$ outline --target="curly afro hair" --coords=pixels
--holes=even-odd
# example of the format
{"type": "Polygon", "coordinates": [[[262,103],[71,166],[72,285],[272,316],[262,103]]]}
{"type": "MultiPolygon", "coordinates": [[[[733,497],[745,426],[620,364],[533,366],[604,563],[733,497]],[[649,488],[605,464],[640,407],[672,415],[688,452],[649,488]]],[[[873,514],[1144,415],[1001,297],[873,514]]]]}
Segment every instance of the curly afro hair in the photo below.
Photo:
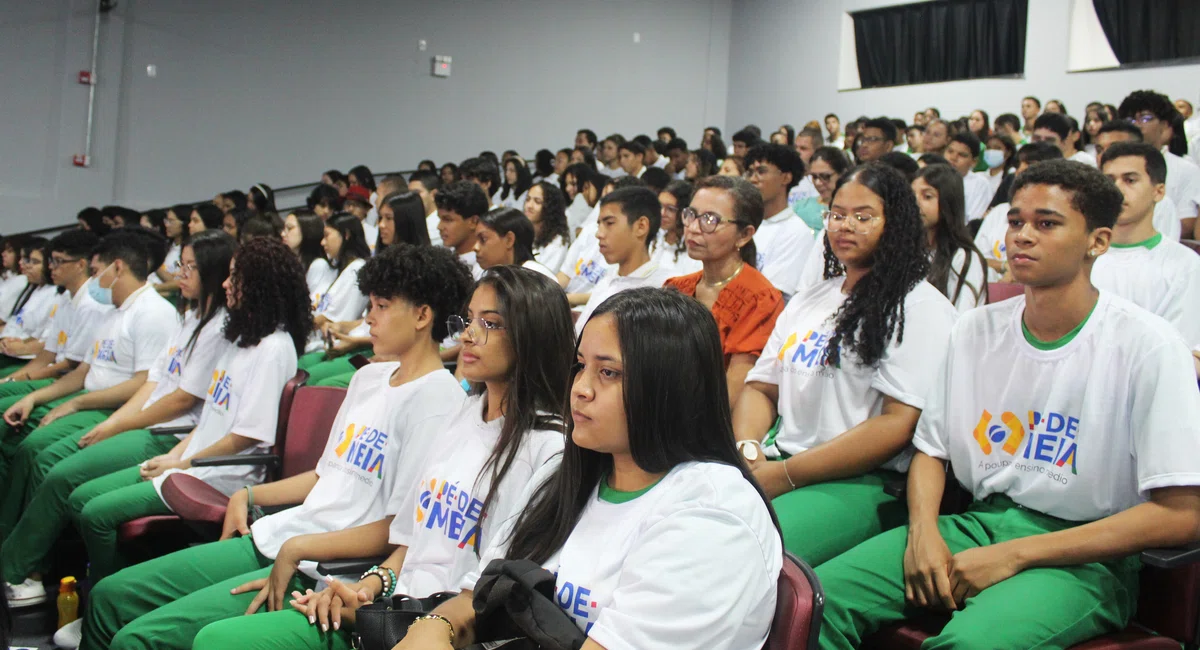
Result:
{"type": "Polygon", "coordinates": [[[431,335],[434,341],[444,340],[448,336],[447,320],[451,315],[459,314],[469,298],[474,281],[471,272],[451,249],[398,243],[367,261],[358,274],[358,287],[363,294],[380,298],[400,298],[414,305],[428,305],[434,313],[431,335]]]}
{"type": "MultiPolygon", "coordinates": [[[[874,366],[881,358],[893,334],[902,344],[904,323],[904,301],[908,293],[929,274],[930,268],[925,231],[916,199],[909,182],[902,173],[883,163],[874,162],[861,166],[839,180],[834,196],[848,182],[859,182],[881,198],[884,208],[884,228],[872,260],[872,271],[857,282],[835,316],[835,330],[827,348],[826,365],[837,366],[840,362],[840,351],[842,346],[853,353],[863,365],[874,366]]],[[[826,237],[824,278],[828,279],[844,274],[844,269],[834,254],[826,237]]]]}
{"type": "Polygon", "coordinates": [[[313,327],[312,308],[303,269],[297,256],[278,239],[256,238],[245,242],[235,254],[230,280],[238,296],[237,305],[230,308],[224,331],[226,339],[243,348],[254,347],[264,338],[281,329],[287,332],[292,339],[298,354],[302,352],[313,327]]]}

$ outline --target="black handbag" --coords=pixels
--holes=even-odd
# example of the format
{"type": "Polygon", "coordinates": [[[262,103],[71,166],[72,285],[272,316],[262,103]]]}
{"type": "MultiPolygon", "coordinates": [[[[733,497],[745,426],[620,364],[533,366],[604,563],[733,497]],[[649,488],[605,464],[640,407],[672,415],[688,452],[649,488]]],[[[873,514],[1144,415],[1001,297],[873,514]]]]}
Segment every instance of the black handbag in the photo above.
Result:
{"type": "Polygon", "coordinates": [[[588,639],[571,618],[555,603],[556,576],[536,563],[529,560],[510,560],[496,559],[488,564],[475,586],[473,604],[476,614],[476,637],[486,642],[481,645],[486,648],[498,647],[492,643],[501,640],[513,640],[512,644],[501,647],[525,650],[579,650],[588,639]]]}
{"type": "Polygon", "coordinates": [[[354,642],[355,650],[390,650],[404,638],[410,625],[418,618],[431,612],[439,605],[458,594],[451,592],[440,592],[425,598],[415,598],[404,595],[395,595],[391,599],[378,601],[360,608],[356,611],[354,642]]]}

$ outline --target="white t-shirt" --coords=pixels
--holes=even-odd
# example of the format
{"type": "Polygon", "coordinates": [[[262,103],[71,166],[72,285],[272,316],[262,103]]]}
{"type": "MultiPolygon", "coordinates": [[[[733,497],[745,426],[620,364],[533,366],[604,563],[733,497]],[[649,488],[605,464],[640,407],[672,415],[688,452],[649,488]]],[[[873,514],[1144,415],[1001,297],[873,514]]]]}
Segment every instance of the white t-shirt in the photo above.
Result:
{"type": "Polygon", "coordinates": [[[1200,168],[1194,163],[1164,150],[1163,154],[1167,165],[1166,192],[1175,204],[1179,215],[1179,219],[1195,218],[1200,211],[1200,168]]]}
{"type": "Polygon", "coordinates": [[[473,277],[476,281],[481,278],[484,272],[477,261],[477,256],[476,252],[472,250],[458,256],[460,261],[468,267],[471,271],[473,277]]]}
{"type": "Polygon", "coordinates": [[[43,333],[55,305],[58,287],[52,284],[45,284],[34,289],[24,304],[8,320],[4,328],[0,333],[0,338],[40,338],[43,333]]]}
{"type": "Polygon", "coordinates": [[[757,251],[757,259],[756,268],[777,288],[786,293],[790,293],[790,288],[797,286],[804,263],[813,249],[814,238],[812,229],[788,206],[778,213],[764,220],[753,238],[757,251]]]}
{"type": "Polygon", "coordinates": [[[1130,246],[1111,245],[1108,251],[1095,260],[1090,279],[1097,288],[1121,297],[1163,318],[1176,327],[1189,347],[1200,345],[1200,256],[1185,246],[1159,234],[1144,243],[1130,246]]]}
{"type": "Polygon", "coordinates": [[[85,391],[94,392],[112,387],[132,378],[135,373],[149,370],[179,323],[176,309],[147,283],[128,296],[119,308],[114,309],[95,331],[91,354],[86,360],[90,367],[84,381],[85,391]]]}
{"type": "MultiPolygon", "coordinates": [[[[508,198],[501,199],[499,203],[502,207],[512,208],[520,211],[523,209],[525,201],[527,197],[528,191],[524,192],[519,195],[516,195],[514,190],[510,189],[508,198]]],[[[501,189],[501,194],[504,192],[501,189]]]]}
{"type": "Polygon", "coordinates": [[[6,321],[10,319],[16,302],[22,292],[28,284],[28,279],[23,273],[13,273],[9,272],[0,283],[0,320],[6,321]]]}
{"type": "Polygon", "coordinates": [[[559,271],[569,277],[569,281],[565,288],[567,293],[589,293],[606,276],[610,274],[615,275],[617,266],[608,264],[600,252],[597,237],[599,207],[593,209],[594,214],[588,216],[579,235],[572,244],[559,271]]]}
{"type": "Polygon", "coordinates": [[[542,264],[535,260],[529,260],[521,264],[522,268],[529,269],[541,274],[554,281],[557,282],[557,277],[555,273],[542,264]]]}
{"type": "Polygon", "coordinates": [[[588,217],[593,212],[593,207],[589,205],[582,192],[579,192],[566,210],[566,214],[569,228],[572,233],[583,225],[588,217]]]}
{"type": "MultiPolygon", "coordinates": [[[[397,387],[390,386],[389,379],[400,363],[371,363],[354,374],[330,432],[325,449],[315,469],[319,478],[301,505],[260,519],[251,526],[255,546],[266,557],[274,560],[285,541],[295,536],[344,530],[384,519],[389,515],[387,505],[417,481],[422,464],[430,449],[437,446],[448,417],[460,408],[466,396],[451,373],[445,370],[438,370],[397,387]]],[[[317,580],[323,577],[316,572],[316,562],[301,562],[300,570],[317,580]]]]}
{"type": "MultiPolygon", "coordinates": [[[[1002,203],[991,209],[984,218],[974,240],[975,245],[987,260],[1006,261],[1006,246],[1005,239],[1008,227],[1007,214],[1011,207],[1009,203],[1002,203]]],[[[988,267],[988,282],[998,282],[1002,275],[988,267]]]]}
{"type": "MultiPolygon", "coordinates": [[[[297,355],[291,336],[281,330],[270,334],[253,347],[245,348],[230,343],[216,363],[199,420],[182,455],[185,460],[204,450],[231,433],[258,441],[238,455],[263,454],[275,443],[280,398],[285,385],[297,372],[297,355]]],[[[203,480],[226,496],[246,486],[260,484],[265,478],[265,467],[249,466],[201,467],[184,470],[187,474],[203,480]]],[[[154,479],[154,486],[160,497],[162,484],[166,477],[180,470],[169,470],[154,479]]]]}
{"type": "Polygon", "coordinates": [[[678,249],[673,245],[666,242],[664,233],[660,230],[650,249],[651,260],[657,262],[661,268],[670,269],[673,273],[672,277],[687,275],[703,269],[703,263],[690,257],[687,252],[686,248],[678,249]]]}
{"type": "Polygon", "coordinates": [[[994,198],[995,195],[1007,174],[1003,172],[994,175],[989,172],[976,172],[987,180],[989,184],[992,197],[994,198]]]}
{"type": "MultiPolygon", "coordinates": [[[[180,244],[172,242],[172,243],[165,256],[163,266],[168,273],[177,274],[180,268],[181,264],[180,260],[182,247],[180,244]]],[[[166,282],[168,278],[158,273],[163,269],[158,269],[155,273],[162,282],[166,282]]]]}
{"type": "Polygon", "coordinates": [[[1099,167],[1095,156],[1085,151],[1078,151],[1067,159],[1069,160],[1086,164],[1093,167],[1099,167]]]}
{"type": "MultiPolygon", "coordinates": [[[[357,277],[366,260],[356,259],[348,264],[345,270],[339,273],[334,281],[322,296],[313,315],[321,315],[335,322],[355,320],[361,316],[369,303],[369,298],[361,293],[358,287],[357,277]]],[[[314,330],[305,348],[305,352],[313,352],[323,349],[323,342],[319,331],[314,330]]]]}
{"type": "Polygon", "coordinates": [[[567,257],[569,246],[562,236],[558,235],[553,239],[544,247],[536,248],[532,251],[534,256],[537,261],[549,269],[556,271],[561,268],[564,261],[567,257]]]}
{"type": "MultiPolygon", "coordinates": [[[[640,495],[594,489],[564,547],[542,565],[556,575],[556,602],[592,640],[610,650],[632,650],[679,647],[682,639],[687,647],[728,650],[758,650],[764,647],[776,607],[777,583],[783,560],[782,542],[762,497],[737,468],[718,463],[690,462],[675,466],[661,481],[640,495]]],[[[482,570],[491,560],[505,557],[516,517],[509,520],[482,556],[477,568],[463,579],[458,587],[473,590],[482,570]]],[[[529,483],[530,496],[554,471],[545,467],[529,483]]]]}
{"type": "MultiPolygon", "coordinates": [[[[834,329],[833,317],[847,297],[842,291],[844,276],[825,280],[793,298],[779,317],[764,350],[745,380],[778,385],[778,411],[782,419],[774,447],[793,455],[829,441],[882,412],[885,395],[920,410],[923,406],[938,366],[945,353],[946,341],[957,315],[949,301],[925,280],[917,284],[904,299],[903,342],[898,344],[894,335],[875,368],[859,364],[851,351],[843,349],[840,368],[823,365],[827,343],[834,329]]],[[[905,472],[912,454],[909,448],[884,464],[885,468],[905,472]]]]}
{"type": "Polygon", "coordinates": [[[75,302],[72,295],[65,290],[55,295],[51,308],[50,314],[39,337],[43,345],[43,350],[55,354],[55,364],[65,359],[67,339],[67,331],[74,319],[75,302]]]}
{"type": "Polygon", "coordinates": [[[670,278],[678,275],[673,268],[660,266],[656,261],[650,260],[626,276],[621,276],[616,273],[605,275],[594,287],[575,324],[576,334],[580,334],[592,312],[611,296],[625,290],[641,287],[649,287],[660,288],[670,278]]]}
{"type": "Polygon", "coordinates": [[[809,175],[805,175],[798,184],[793,187],[789,192],[788,199],[789,205],[792,205],[807,198],[814,198],[819,197],[819,193],[816,189],[809,175]]]}
{"type": "Polygon", "coordinates": [[[361,223],[366,241],[371,252],[374,254],[376,245],[378,241],[378,229],[375,225],[371,225],[364,220],[359,223],[361,223]]]}
{"type": "Polygon", "coordinates": [[[1164,196],[1164,198],[1156,204],[1152,220],[1155,229],[1167,238],[1178,241],[1182,238],[1182,226],[1176,206],[1169,196],[1164,196]]]}
{"type": "Polygon", "coordinates": [[[619,178],[629,175],[620,167],[613,169],[605,165],[598,170],[603,174],[611,178],[619,178]]]}
{"type": "MultiPolygon", "coordinates": [[[[954,303],[955,308],[960,313],[978,306],[985,304],[984,288],[986,281],[985,262],[972,254],[970,258],[970,265],[967,269],[964,283],[957,299],[954,303]]],[[[967,252],[959,248],[954,254],[951,261],[947,290],[947,298],[952,299],[961,281],[959,271],[967,261],[967,252]]]]}
{"type": "Polygon", "coordinates": [[[968,222],[974,219],[982,219],[986,213],[995,193],[986,172],[969,172],[963,179],[963,184],[966,212],[966,218],[968,222]]]}
{"type": "Polygon", "coordinates": [[[796,296],[824,280],[825,254],[825,230],[814,233],[813,249],[804,262],[799,279],[792,295],[796,296]]]}
{"type": "Polygon", "coordinates": [[[91,297],[87,289],[87,282],[94,281],[89,279],[77,292],[73,298],[74,308],[67,335],[67,343],[64,355],[66,359],[79,363],[89,360],[92,353],[93,344],[97,337],[101,327],[115,310],[114,306],[100,304],[91,297]]]}
{"type": "Polygon", "coordinates": [[[488,512],[481,523],[479,516],[484,502],[493,488],[491,484],[492,469],[483,472],[485,462],[497,444],[505,418],[485,422],[482,417],[487,395],[468,397],[457,412],[449,418],[434,448],[421,466],[418,480],[389,505],[388,511],[396,514],[389,530],[389,543],[409,547],[395,592],[420,597],[455,588],[467,573],[478,567],[477,547],[490,543],[499,525],[524,507],[524,502],[519,500],[533,474],[564,447],[564,435],[561,431],[535,430],[527,432],[505,477],[495,489],[488,512]]]}
{"type": "Polygon", "coordinates": [[[650,166],[664,169],[668,163],[668,158],[664,155],[659,155],[654,162],[650,163],[650,166]]]}
{"type": "Polygon", "coordinates": [[[314,305],[319,305],[325,292],[337,278],[337,271],[333,269],[326,259],[322,257],[317,257],[312,260],[306,272],[306,283],[314,305]]]}
{"type": "Polygon", "coordinates": [[[439,222],[439,216],[435,208],[435,210],[427,216],[426,221],[429,238],[432,246],[442,246],[443,242],[438,228],[439,222]]]}
{"type": "MultiPolygon", "coordinates": [[[[217,361],[231,344],[223,337],[226,309],[220,308],[199,333],[190,352],[187,348],[193,334],[200,323],[199,315],[193,310],[187,312],[149,370],[147,381],[156,383],[154,389],[143,406],[143,410],[178,389],[202,400],[205,396],[217,361]]],[[[190,411],[170,421],[157,426],[169,427],[184,426],[195,426],[204,407],[201,401],[190,411]]],[[[186,434],[177,435],[181,440],[186,434]]]]}
{"type": "Polygon", "coordinates": [[[1074,339],[1057,349],[1039,350],[1023,336],[1024,295],[963,314],[951,336],[948,350],[917,426],[913,444],[925,454],[950,461],[958,481],[979,500],[993,493],[1004,493],[1019,505],[1069,521],[1092,521],[1120,512],[1147,499],[1150,489],[1200,485],[1200,402],[1190,353],[1173,328],[1160,318],[1103,290],[1093,312],[1074,339]]]}

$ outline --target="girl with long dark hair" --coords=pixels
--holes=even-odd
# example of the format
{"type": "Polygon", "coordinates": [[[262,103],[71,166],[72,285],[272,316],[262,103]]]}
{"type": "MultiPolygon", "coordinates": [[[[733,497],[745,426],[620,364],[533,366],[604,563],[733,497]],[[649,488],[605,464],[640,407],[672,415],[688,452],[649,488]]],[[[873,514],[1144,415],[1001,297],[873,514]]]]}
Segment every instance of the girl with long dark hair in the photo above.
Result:
{"type": "Polygon", "coordinates": [[[926,233],[928,246],[932,253],[927,280],[949,300],[960,313],[987,303],[986,261],[976,248],[965,223],[965,206],[962,177],[951,168],[943,165],[931,165],[919,171],[911,186],[916,198],[926,233]]]}
{"type": "Polygon", "coordinates": [[[883,492],[884,479],[907,470],[912,435],[956,316],[954,308],[926,279],[930,266],[926,232],[910,184],[900,172],[882,163],[869,163],[841,178],[827,213],[824,246],[824,280],[797,293],[783,311],[738,400],[733,421],[742,454],[778,510],[786,547],[815,567],[874,535],[905,522],[905,503],[883,492]]]}
{"type": "Polygon", "coordinates": [[[565,197],[556,184],[544,180],[532,186],[529,190],[523,208],[524,213],[534,227],[533,256],[539,263],[556,272],[566,258],[571,239],[570,227],[566,216],[567,204],[565,197]]]}
{"type": "Polygon", "coordinates": [[[523,208],[529,188],[533,185],[532,175],[526,163],[520,157],[514,157],[504,161],[504,182],[500,191],[499,202],[500,206],[519,210],[523,208]]]}
{"type": "Polygon", "coordinates": [[[681,213],[689,206],[692,196],[693,187],[691,182],[675,180],[670,182],[658,195],[661,208],[661,219],[659,231],[650,247],[651,258],[664,268],[672,268],[680,275],[686,275],[699,270],[703,266],[700,261],[688,255],[684,234],[685,228],[681,213]]]}
{"type": "Polygon", "coordinates": [[[533,225],[523,213],[511,208],[500,208],[486,213],[482,216],[476,229],[476,263],[484,270],[501,265],[515,265],[537,272],[556,282],[556,274],[534,259],[532,250],[535,230],[533,225]]]}
{"type": "Polygon", "coordinates": [[[306,270],[306,283],[314,303],[318,302],[321,294],[337,278],[337,273],[325,258],[325,253],[321,243],[324,236],[324,221],[309,209],[301,209],[289,213],[284,221],[283,240],[290,250],[299,256],[302,267],[306,270]]]}
{"type": "Polygon", "coordinates": [[[576,350],[566,444],[560,463],[543,468],[530,482],[529,504],[490,541],[477,568],[459,582],[466,591],[434,610],[438,618],[414,622],[397,650],[459,648],[476,640],[472,591],[482,568],[496,558],[533,560],[556,574],[556,601],[589,638],[584,648],[655,648],[686,647],[756,650],[764,645],[774,615],[778,576],[783,560],[780,536],[771,506],[741,460],[734,445],[718,330],[704,307],[690,299],[662,289],[640,288],[622,292],[605,301],[586,323],[576,350]]]}
{"type": "MultiPolygon", "coordinates": [[[[51,281],[48,263],[48,240],[41,237],[29,237],[21,242],[20,268],[27,281],[25,288],[19,293],[5,326],[0,332],[0,348],[6,355],[22,359],[31,358],[37,353],[22,349],[18,352],[11,344],[39,338],[48,319],[53,301],[59,290],[51,281]]],[[[13,368],[19,368],[24,362],[16,364],[13,368]]]]}
{"type": "Polygon", "coordinates": [[[188,222],[193,209],[191,205],[175,205],[166,209],[163,225],[163,233],[170,243],[163,265],[155,273],[161,281],[155,284],[160,293],[167,293],[175,290],[179,287],[175,282],[175,277],[178,272],[183,241],[188,235],[188,222]]]}
{"type": "Polygon", "coordinates": [[[330,324],[359,318],[367,306],[368,300],[357,289],[357,274],[371,254],[359,219],[353,215],[344,213],[335,216],[325,224],[323,237],[321,241],[327,257],[337,271],[336,279],[321,292],[315,303],[313,326],[313,335],[305,349],[307,353],[320,352],[324,346],[323,335],[330,324]]]}
{"type": "Polygon", "coordinates": [[[187,241],[181,255],[182,262],[178,279],[180,291],[190,307],[151,367],[146,383],[123,405],[98,425],[50,445],[37,458],[38,471],[32,475],[26,491],[30,496],[23,515],[9,533],[0,553],[4,574],[34,586],[42,583],[40,570],[61,531],[70,523],[72,494],[79,486],[123,470],[127,476],[136,476],[138,464],[171,452],[184,436],[153,435],[148,429],[155,426],[195,426],[218,359],[230,345],[223,335],[226,317],[226,296],[223,287],[236,244],[227,234],[208,230],[187,241]]]}
{"type": "Polygon", "coordinates": [[[210,203],[200,203],[193,206],[190,212],[190,216],[187,227],[188,235],[195,235],[206,230],[222,230],[224,223],[224,213],[218,208],[210,203]]]}
{"type": "Polygon", "coordinates": [[[28,277],[21,271],[21,259],[22,239],[17,236],[10,236],[3,239],[0,256],[0,323],[6,323],[11,316],[17,301],[29,283],[28,277]]]}
{"type": "Polygon", "coordinates": [[[275,197],[273,189],[271,187],[261,183],[256,183],[247,193],[247,202],[245,207],[255,213],[260,214],[264,214],[268,212],[276,212],[275,197]]]}

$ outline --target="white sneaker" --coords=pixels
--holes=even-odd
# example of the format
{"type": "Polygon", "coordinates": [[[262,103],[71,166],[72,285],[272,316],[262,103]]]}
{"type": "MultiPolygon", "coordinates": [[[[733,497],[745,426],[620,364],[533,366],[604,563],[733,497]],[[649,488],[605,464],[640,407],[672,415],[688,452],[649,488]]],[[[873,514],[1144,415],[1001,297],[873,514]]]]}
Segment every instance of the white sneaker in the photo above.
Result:
{"type": "Polygon", "coordinates": [[[81,642],[82,632],[82,619],[77,619],[58,630],[53,637],[53,643],[60,648],[70,650],[74,650],[78,648],[81,642]]]}
{"type": "Polygon", "coordinates": [[[44,586],[40,581],[36,581],[27,578],[24,582],[17,584],[6,584],[6,593],[8,605],[13,608],[27,607],[47,602],[47,595],[44,586]]]}

